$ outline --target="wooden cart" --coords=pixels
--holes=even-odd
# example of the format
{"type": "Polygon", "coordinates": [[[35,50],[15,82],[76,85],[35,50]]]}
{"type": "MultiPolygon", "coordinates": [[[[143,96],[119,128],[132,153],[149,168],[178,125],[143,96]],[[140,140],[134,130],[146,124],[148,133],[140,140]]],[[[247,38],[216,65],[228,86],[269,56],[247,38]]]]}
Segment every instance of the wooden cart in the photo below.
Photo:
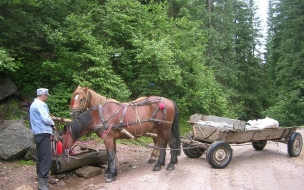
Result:
{"type": "Polygon", "coordinates": [[[210,166],[214,168],[224,168],[231,162],[232,156],[232,150],[229,144],[238,144],[251,142],[254,149],[261,150],[265,147],[268,141],[273,141],[287,144],[288,154],[292,157],[298,156],[301,152],[303,144],[303,140],[301,134],[296,131],[298,127],[290,127],[286,128],[281,127],[249,130],[245,130],[245,122],[243,121],[225,118],[196,114],[191,117],[189,122],[192,124],[192,131],[191,131],[181,139],[184,154],[190,158],[199,158],[206,150],[206,159],[210,166]],[[203,122],[204,124],[198,121],[209,121],[227,124],[224,126],[211,126],[203,122]]]}

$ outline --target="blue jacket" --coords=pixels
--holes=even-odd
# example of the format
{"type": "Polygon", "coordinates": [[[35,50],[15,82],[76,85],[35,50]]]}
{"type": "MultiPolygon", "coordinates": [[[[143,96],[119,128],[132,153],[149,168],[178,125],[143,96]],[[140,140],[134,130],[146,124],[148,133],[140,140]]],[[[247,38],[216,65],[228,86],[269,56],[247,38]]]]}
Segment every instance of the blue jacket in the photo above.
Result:
{"type": "Polygon", "coordinates": [[[54,121],[50,118],[49,113],[49,109],[46,103],[36,98],[35,98],[34,102],[31,104],[30,109],[30,118],[31,128],[34,135],[44,133],[52,134],[52,130],[51,125],[54,125],[54,121]]]}

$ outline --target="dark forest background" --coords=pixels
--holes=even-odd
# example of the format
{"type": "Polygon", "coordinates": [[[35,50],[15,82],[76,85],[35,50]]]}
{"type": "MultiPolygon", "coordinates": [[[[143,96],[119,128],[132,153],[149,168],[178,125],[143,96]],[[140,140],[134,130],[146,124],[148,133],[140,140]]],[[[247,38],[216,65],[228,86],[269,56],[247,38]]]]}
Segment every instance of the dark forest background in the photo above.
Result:
{"type": "Polygon", "coordinates": [[[141,96],[157,95],[169,98],[177,102],[182,117],[186,119],[195,113],[247,120],[263,118],[267,116],[278,120],[282,126],[301,125],[304,121],[304,1],[300,0],[269,0],[267,37],[262,32],[260,19],[257,15],[257,7],[252,0],[164,0],[160,1],[136,0],[123,1],[119,0],[0,0],[0,73],[8,75],[17,85],[23,96],[32,100],[36,94],[36,89],[42,87],[48,88],[51,95],[47,102],[52,114],[63,117],[69,117],[69,104],[72,93],[78,85],[89,87],[104,96],[122,101],[129,101],[141,96]],[[266,52],[262,52],[262,39],[266,40],[266,52]]]}

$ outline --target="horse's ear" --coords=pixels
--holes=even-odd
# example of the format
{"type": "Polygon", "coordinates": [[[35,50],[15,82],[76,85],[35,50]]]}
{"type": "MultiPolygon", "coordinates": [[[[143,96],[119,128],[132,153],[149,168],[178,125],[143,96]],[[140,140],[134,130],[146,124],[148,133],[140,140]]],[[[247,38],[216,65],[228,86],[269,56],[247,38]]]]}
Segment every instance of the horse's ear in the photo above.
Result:
{"type": "Polygon", "coordinates": [[[88,91],[88,87],[84,87],[86,88],[83,88],[83,91],[86,93],[88,91]]]}
{"type": "Polygon", "coordinates": [[[78,89],[82,88],[79,84],[77,88],[78,89]]]}

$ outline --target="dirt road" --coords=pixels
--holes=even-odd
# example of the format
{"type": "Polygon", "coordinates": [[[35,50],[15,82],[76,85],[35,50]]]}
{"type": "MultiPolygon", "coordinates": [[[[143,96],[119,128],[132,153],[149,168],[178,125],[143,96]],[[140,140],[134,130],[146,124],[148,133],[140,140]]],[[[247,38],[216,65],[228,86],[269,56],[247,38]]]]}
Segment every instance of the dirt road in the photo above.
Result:
{"type": "MultiPolygon", "coordinates": [[[[232,145],[233,155],[231,163],[225,169],[214,169],[210,167],[206,160],[205,154],[199,158],[191,159],[183,154],[179,157],[179,163],[174,171],[168,172],[163,167],[161,171],[152,172],[153,165],[146,163],[150,153],[150,149],[134,147],[122,144],[119,148],[118,157],[120,165],[119,168],[120,171],[116,180],[111,183],[104,183],[105,178],[102,174],[91,179],[77,181],[67,182],[64,189],[85,189],[89,190],[98,189],[109,189],[122,190],[126,189],[130,190],[134,189],[145,190],[180,190],[189,189],[194,190],[198,189],[213,190],[223,189],[228,190],[232,189],[264,190],[303,189],[304,185],[304,151],[302,151],[299,157],[289,157],[287,150],[287,145],[282,143],[269,142],[262,151],[256,151],[250,143],[239,145],[232,145]]],[[[304,137],[304,130],[302,129],[297,131],[304,137]]],[[[169,155],[167,152],[167,164],[169,161],[169,155]]]]}
{"type": "MultiPolygon", "coordinates": [[[[60,182],[56,185],[50,185],[51,190],[115,190],[184,190],[184,189],[199,190],[203,189],[208,190],[238,190],[242,189],[253,190],[279,190],[294,189],[299,190],[304,188],[304,149],[299,156],[291,158],[287,152],[287,145],[282,143],[269,142],[262,151],[256,151],[250,143],[239,145],[231,145],[233,152],[232,161],[225,169],[214,169],[210,167],[206,160],[205,153],[199,158],[191,159],[183,154],[178,157],[179,162],[174,171],[166,171],[164,166],[161,171],[156,172],[152,171],[153,165],[146,163],[152,150],[147,148],[130,145],[119,145],[118,150],[119,172],[115,182],[109,183],[105,183],[105,178],[102,174],[89,179],[85,179],[77,177],[60,182]]],[[[21,167],[9,162],[0,162],[0,190],[10,190],[25,185],[31,186],[34,190],[37,185],[35,170],[35,166],[23,166],[21,167]]],[[[304,136],[304,128],[298,131],[304,136]]],[[[167,164],[169,161],[169,153],[167,153],[167,164]]]]}

